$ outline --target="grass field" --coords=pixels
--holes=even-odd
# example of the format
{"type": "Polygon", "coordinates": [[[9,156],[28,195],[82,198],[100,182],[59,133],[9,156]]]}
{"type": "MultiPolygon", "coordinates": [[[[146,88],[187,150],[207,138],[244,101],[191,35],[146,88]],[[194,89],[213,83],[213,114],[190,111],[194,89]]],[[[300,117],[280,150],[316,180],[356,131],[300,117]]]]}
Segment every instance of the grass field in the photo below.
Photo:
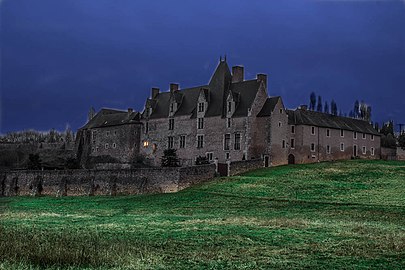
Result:
{"type": "Polygon", "coordinates": [[[284,269],[288,268],[345,269],[405,269],[405,162],[356,161],[287,166],[258,170],[239,176],[223,178],[173,194],[168,194],[116,197],[67,197],[63,198],[43,197],[38,198],[24,197],[0,198],[0,269],[181,269],[284,269]]]}

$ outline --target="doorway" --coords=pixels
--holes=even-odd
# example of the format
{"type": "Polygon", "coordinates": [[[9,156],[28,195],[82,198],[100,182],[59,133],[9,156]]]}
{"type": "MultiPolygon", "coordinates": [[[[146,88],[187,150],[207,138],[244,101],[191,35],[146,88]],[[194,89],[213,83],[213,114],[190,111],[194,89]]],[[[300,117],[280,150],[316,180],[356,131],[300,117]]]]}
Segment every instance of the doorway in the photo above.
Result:
{"type": "Polygon", "coordinates": [[[288,164],[295,164],[295,156],[293,154],[289,154],[288,159],[288,164]]]}

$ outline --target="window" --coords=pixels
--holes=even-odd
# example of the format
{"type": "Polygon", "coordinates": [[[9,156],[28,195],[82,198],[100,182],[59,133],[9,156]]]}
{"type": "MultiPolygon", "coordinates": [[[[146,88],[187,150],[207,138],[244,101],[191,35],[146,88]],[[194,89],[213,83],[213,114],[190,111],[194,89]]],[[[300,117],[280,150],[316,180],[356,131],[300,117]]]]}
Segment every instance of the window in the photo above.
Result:
{"type": "Polygon", "coordinates": [[[145,127],[145,133],[148,133],[149,127],[148,122],[146,122],[145,127]]]}
{"type": "Polygon", "coordinates": [[[231,118],[227,118],[227,128],[230,128],[231,126],[231,118]]]}
{"type": "Polygon", "coordinates": [[[198,135],[197,138],[197,148],[203,148],[203,144],[204,142],[203,137],[205,136],[201,135],[198,135]]]}
{"type": "Polygon", "coordinates": [[[198,118],[198,129],[203,129],[204,127],[204,118],[198,118]]]}
{"type": "Polygon", "coordinates": [[[171,103],[170,106],[170,112],[173,112],[174,110],[174,103],[171,103]]]}
{"type": "Polygon", "coordinates": [[[95,152],[95,148],[93,146],[92,151],[93,152],[95,152]]]}
{"type": "Polygon", "coordinates": [[[280,122],[278,122],[278,127],[281,127],[282,125],[282,123],[280,122]]]}
{"type": "Polygon", "coordinates": [[[96,152],[98,152],[99,148],[100,147],[96,147],[96,152]]]}
{"type": "Polygon", "coordinates": [[[291,127],[291,133],[294,134],[295,134],[295,127],[293,124],[291,127]]]}
{"type": "Polygon", "coordinates": [[[363,146],[362,148],[362,152],[365,156],[366,152],[366,146],[363,146]]]}
{"type": "Polygon", "coordinates": [[[311,127],[311,134],[314,135],[315,135],[315,127],[311,127]]]}
{"type": "Polygon", "coordinates": [[[373,147],[371,147],[371,155],[374,156],[375,155],[375,151],[373,147]]]}
{"type": "Polygon", "coordinates": [[[174,119],[169,119],[169,130],[173,130],[174,128],[174,119]]]}
{"type": "Polygon", "coordinates": [[[92,134],[92,139],[95,140],[96,138],[96,136],[97,132],[95,131],[93,131],[92,134]]]}
{"type": "Polygon", "coordinates": [[[283,110],[281,109],[279,109],[280,114],[284,113],[283,112],[283,110]]]}
{"type": "Polygon", "coordinates": [[[344,143],[341,143],[340,146],[340,151],[344,151],[344,143]]]}
{"type": "Polygon", "coordinates": [[[107,142],[105,145],[105,149],[108,149],[109,148],[109,144],[107,142]]]}
{"type": "Polygon", "coordinates": [[[198,105],[198,112],[204,112],[204,103],[202,102],[201,101],[198,105]]]}
{"type": "Polygon", "coordinates": [[[93,144],[96,144],[96,142],[97,141],[93,140],[93,144]]]}
{"type": "Polygon", "coordinates": [[[228,112],[231,112],[232,108],[232,102],[228,102],[228,112]]]}
{"type": "Polygon", "coordinates": [[[357,139],[357,133],[358,132],[354,131],[353,136],[354,139],[357,139]]]}
{"type": "Polygon", "coordinates": [[[329,137],[330,137],[330,129],[327,129],[326,132],[326,136],[329,137]]]}
{"type": "Polygon", "coordinates": [[[117,135],[117,131],[114,131],[114,135],[117,135]]]}
{"type": "Polygon", "coordinates": [[[285,146],[285,140],[282,140],[282,148],[285,148],[286,144],[285,146]]]}
{"type": "Polygon", "coordinates": [[[344,130],[342,128],[340,131],[340,136],[343,137],[344,137],[344,130]]]}
{"type": "Polygon", "coordinates": [[[180,141],[179,146],[181,148],[185,148],[186,136],[185,135],[181,135],[180,137],[180,141]]]}
{"type": "Polygon", "coordinates": [[[330,154],[331,153],[331,149],[329,144],[328,146],[327,144],[326,149],[327,154],[330,154]]]}
{"type": "Polygon", "coordinates": [[[145,148],[148,147],[149,143],[148,141],[144,141],[143,144],[143,145],[145,148]]]}
{"type": "Polygon", "coordinates": [[[241,137],[240,133],[235,133],[235,139],[234,146],[234,150],[240,150],[240,143],[241,137]]]}
{"type": "Polygon", "coordinates": [[[225,134],[224,137],[224,150],[229,150],[230,148],[230,134],[225,134]]]}
{"type": "Polygon", "coordinates": [[[173,149],[174,143],[173,138],[174,137],[170,136],[168,138],[168,149],[173,149]]]}
{"type": "Polygon", "coordinates": [[[115,148],[116,148],[116,143],[113,143],[112,147],[115,148]]]}
{"type": "Polygon", "coordinates": [[[209,161],[212,161],[213,159],[213,153],[212,152],[208,152],[207,154],[206,152],[206,156],[209,161]]]}
{"type": "Polygon", "coordinates": [[[366,139],[366,133],[363,133],[362,136],[363,139],[366,139]]]}
{"type": "Polygon", "coordinates": [[[109,136],[110,135],[110,131],[106,131],[106,136],[109,136]]]}
{"type": "Polygon", "coordinates": [[[313,143],[311,143],[311,152],[315,152],[315,144],[313,143]]]}
{"type": "Polygon", "coordinates": [[[228,151],[225,156],[226,160],[229,160],[230,158],[230,154],[228,151]]]}
{"type": "Polygon", "coordinates": [[[295,147],[295,139],[291,139],[290,142],[291,149],[294,149],[295,147]]]}
{"type": "Polygon", "coordinates": [[[374,135],[371,135],[371,140],[374,141],[374,135]]]}

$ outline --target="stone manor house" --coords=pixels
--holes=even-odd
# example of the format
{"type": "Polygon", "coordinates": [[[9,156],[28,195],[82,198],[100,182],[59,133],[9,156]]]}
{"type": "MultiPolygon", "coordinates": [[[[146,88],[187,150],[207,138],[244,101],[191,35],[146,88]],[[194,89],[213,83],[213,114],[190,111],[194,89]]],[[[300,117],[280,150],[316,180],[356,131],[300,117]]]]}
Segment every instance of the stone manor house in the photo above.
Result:
{"type": "Polygon", "coordinates": [[[306,105],[293,110],[287,110],[280,96],[269,96],[267,75],[258,73],[255,79],[245,80],[243,66],[235,66],[230,70],[226,61],[221,59],[208,84],[190,88],[181,89],[178,84],[172,83],[169,91],[163,92],[153,87],[142,112],[102,109],[84,126],[79,129],[76,144],[79,159],[83,165],[87,159],[113,159],[121,163],[131,163],[140,158],[147,161],[150,165],[159,166],[165,149],[171,148],[176,149],[182,165],[193,165],[198,156],[206,156],[210,162],[224,163],[232,161],[263,159],[263,166],[315,162],[328,160],[349,159],[353,157],[375,159],[380,158],[380,135],[367,121],[306,110],[306,105]]]}

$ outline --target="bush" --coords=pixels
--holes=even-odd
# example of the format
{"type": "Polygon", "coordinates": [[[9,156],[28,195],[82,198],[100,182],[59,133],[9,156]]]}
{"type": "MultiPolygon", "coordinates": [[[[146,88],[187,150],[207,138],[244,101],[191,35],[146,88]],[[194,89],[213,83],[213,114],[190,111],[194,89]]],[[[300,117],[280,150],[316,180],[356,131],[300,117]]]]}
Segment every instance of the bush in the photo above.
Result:
{"type": "Polygon", "coordinates": [[[396,148],[396,140],[392,134],[387,134],[389,135],[382,135],[381,138],[381,145],[382,147],[391,148],[396,148]]]}
{"type": "Polygon", "coordinates": [[[161,159],[161,166],[164,167],[178,167],[179,165],[179,160],[177,156],[177,151],[174,149],[166,149],[165,151],[164,149],[164,154],[162,158],[161,159]]]}
{"type": "Polygon", "coordinates": [[[199,156],[196,158],[195,165],[200,165],[209,164],[209,161],[207,157],[205,156],[199,156]]]}

